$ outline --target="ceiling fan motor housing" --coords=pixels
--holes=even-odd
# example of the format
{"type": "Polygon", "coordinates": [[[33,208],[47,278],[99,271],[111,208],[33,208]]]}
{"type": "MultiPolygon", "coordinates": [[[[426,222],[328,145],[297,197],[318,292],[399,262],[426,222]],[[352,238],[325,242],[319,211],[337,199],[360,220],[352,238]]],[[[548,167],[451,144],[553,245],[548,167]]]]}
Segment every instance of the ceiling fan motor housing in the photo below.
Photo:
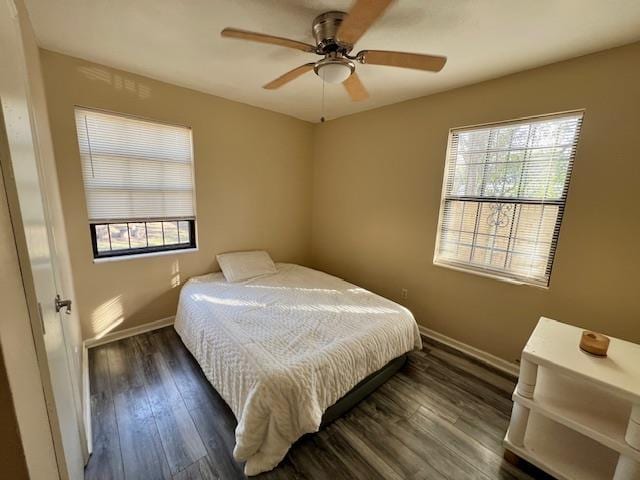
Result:
{"type": "Polygon", "coordinates": [[[339,11],[328,11],[316,17],[313,22],[313,33],[317,46],[317,53],[322,54],[336,53],[347,54],[352,50],[353,45],[338,41],[337,37],[337,33],[340,26],[347,13],[339,11]]]}

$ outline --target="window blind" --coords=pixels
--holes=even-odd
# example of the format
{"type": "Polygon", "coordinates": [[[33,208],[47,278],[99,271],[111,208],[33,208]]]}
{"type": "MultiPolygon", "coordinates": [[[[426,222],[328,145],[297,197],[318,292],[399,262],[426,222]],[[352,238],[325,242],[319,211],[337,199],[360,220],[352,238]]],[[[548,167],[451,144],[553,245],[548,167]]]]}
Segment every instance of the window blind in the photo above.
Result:
{"type": "Polygon", "coordinates": [[[441,209],[434,263],[537,285],[548,286],[583,116],[581,111],[497,124],[451,130],[445,168],[441,209]]]}
{"type": "Polygon", "coordinates": [[[90,223],[162,219],[191,219],[195,217],[194,198],[192,144],[191,130],[186,127],[157,123],[137,118],[81,108],[76,108],[75,115],[87,206],[90,223]]]}

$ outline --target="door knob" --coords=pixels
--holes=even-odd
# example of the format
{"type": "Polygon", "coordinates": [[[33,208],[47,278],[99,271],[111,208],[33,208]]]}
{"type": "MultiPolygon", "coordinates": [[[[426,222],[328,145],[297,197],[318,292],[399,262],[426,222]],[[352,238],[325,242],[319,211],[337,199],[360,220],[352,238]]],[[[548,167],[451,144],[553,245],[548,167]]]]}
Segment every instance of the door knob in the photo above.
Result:
{"type": "Polygon", "coordinates": [[[62,300],[59,294],[57,294],[55,300],[55,306],[56,312],[60,312],[61,308],[65,308],[65,313],[70,315],[71,311],[71,307],[72,301],[69,299],[62,300]]]}

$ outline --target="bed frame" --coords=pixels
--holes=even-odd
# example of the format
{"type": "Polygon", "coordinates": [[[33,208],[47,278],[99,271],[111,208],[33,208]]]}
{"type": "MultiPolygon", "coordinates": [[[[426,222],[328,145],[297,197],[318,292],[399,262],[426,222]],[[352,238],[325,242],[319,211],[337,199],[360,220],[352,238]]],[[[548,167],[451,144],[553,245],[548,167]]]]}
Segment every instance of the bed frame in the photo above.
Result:
{"type": "Polygon", "coordinates": [[[392,360],[381,369],[373,373],[360,382],[352,389],[335,403],[327,409],[323,415],[320,428],[324,427],[346,413],[374,391],[384,383],[406,364],[407,360],[407,353],[392,360]]]}

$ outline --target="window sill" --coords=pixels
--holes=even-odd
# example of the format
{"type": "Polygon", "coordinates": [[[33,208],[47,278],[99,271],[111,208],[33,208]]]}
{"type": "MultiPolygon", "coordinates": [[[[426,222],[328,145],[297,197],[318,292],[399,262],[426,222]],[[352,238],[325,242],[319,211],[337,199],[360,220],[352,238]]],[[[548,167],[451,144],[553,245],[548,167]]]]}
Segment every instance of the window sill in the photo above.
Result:
{"type": "Polygon", "coordinates": [[[439,267],[484,277],[489,278],[513,285],[520,286],[526,286],[539,288],[544,290],[548,290],[549,286],[531,282],[524,280],[519,280],[508,277],[502,276],[488,272],[485,272],[473,269],[441,262],[434,260],[433,265],[439,267]]]}
{"type": "Polygon", "coordinates": [[[110,257],[98,258],[94,258],[93,261],[94,264],[106,263],[115,262],[138,259],[153,257],[173,255],[179,255],[181,254],[197,252],[200,249],[194,248],[179,249],[155,252],[143,253],[128,255],[114,256],[110,257]]]}

